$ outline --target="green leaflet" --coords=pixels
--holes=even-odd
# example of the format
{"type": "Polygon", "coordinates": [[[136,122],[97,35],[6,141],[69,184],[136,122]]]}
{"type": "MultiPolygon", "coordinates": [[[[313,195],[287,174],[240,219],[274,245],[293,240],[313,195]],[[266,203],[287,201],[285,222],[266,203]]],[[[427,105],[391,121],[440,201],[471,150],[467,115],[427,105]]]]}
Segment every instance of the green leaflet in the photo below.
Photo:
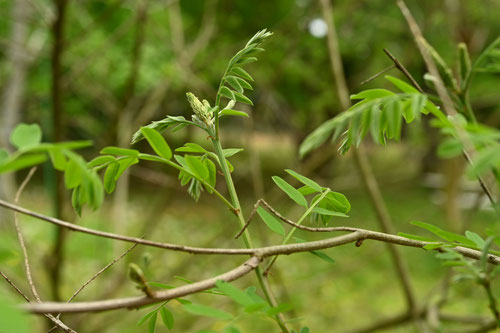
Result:
{"type": "Polygon", "coordinates": [[[277,233],[283,236],[285,235],[285,230],[281,222],[278,220],[264,209],[262,207],[258,207],[257,212],[258,214],[265,223],[272,231],[277,233]]]}
{"type": "Polygon", "coordinates": [[[142,127],[141,132],[153,149],[157,155],[164,158],[168,160],[172,157],[172,152],[170,148],[165,140],[161,134],[154,129],[146,127],[142,127]]]}
{"type": "Polygon", "coordinates": [[[298,204],[302,206],[307,207],[307,202],[304,196],[296,189],[281,178],[277,176],[273,176],[272,178],[273,180],[280,189],[284,192],[293,200],[298,204]]]}

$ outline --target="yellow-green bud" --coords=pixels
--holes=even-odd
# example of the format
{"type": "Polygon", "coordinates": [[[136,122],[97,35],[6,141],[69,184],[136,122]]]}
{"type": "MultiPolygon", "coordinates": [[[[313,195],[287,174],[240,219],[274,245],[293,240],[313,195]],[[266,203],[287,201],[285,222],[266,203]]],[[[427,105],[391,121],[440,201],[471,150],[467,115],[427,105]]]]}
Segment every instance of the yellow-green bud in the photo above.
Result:
{"type": "Polygon", "coordinates": [[[211,108],[209,102],[203,99],[203,104],[192,92],[187,92],[186,95],[189,103],[194,113],[193,120],[203,123],[210,126],[213,124],[212,115],[210,111],[211,108]]]}
{"type": "Polygon", "coordinates": [[[129,279],[141,286],[145,284],[145,280],[144,275],[142,270],[137,264],[133,263],[129,263],[128,270],[128,275],[129,279]]]}

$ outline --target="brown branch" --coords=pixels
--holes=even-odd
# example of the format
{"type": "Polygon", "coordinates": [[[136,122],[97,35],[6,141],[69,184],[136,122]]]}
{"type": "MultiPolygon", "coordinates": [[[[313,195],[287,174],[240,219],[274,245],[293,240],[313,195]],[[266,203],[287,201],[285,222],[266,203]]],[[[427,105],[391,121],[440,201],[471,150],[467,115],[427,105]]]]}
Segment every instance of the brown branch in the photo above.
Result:
{"type": "MultiPolygon", "coordinates": [[[[135,244],[129,248],[119,256],[102,268],[73,293],[73,295],[68,299],[66,303],[70,303],[81,291],[109,268],[113,265],[120,260],[135,248],[138,244],[137,243],[135,244]]],[[[58,327],[54,327],[47,332],[48,333],[54,331],[58,327]]],[[[56,318],[60,318],[61,313],[59,313],[56,317],[56,318]]]]}
{"type": "MultiPolygon", "coordinates": [[[[398,0],[397,3],[404,17],[407,22],[414,39],[429,72],[434,78],[434,82],[438,95],[441,100],[446,114],[451,117],[457,114],[457,112],[445,86],[434,61],[431,56],[427,47],[427,43],[418,25],[408,8],[402,0],[398,0]]],[[[469,153],[474,151],[474,147],[461,128],[457,128],[457,136],[464,145],[463,154],[468,163],[472,165],[472,161],[469,153]]],[[[497,212],[496,203],[490,190],[480,175],[476,175],[481,187],[488,197],[492,205],[497,212]]]]}
{"type": "MultiPolygon", "coordinates": [[[[357,149],[352,150],[355,162],[364,185],[368,193],[374,209],[376,213],[379,224],[383,232],[389,233],[393,233],[393,227],[392,222],[377,181],[374,175],[369,161],[363,149],[363,144],[357,149]]],[[[338,40],[334,23],[332,9],[330,0],[320,0],[323,14],[328,27],[327,40],[332,72],[334,76],[337,89],[337,94],[344,110],[347,110],[351,105],[341,57],[338,40]]],[[[388,244],[389,250],[406,299],[408,308],[413,310],[416,306],[416,302],[409,275],[408,270],[398,250],[395,246],[388,244]]]]}
{"type": "Polygon", "coordinates": [[[14,288],[18,294],[22,296],[27,302],[30,302],[30,300],[13,282],[1,271],[0,270],[0,274],[12,288],[14,288]]]}
{"type": "Polygon", "coordinates": [[[48,302],[43,304],[30,304],[22,307],[32,313],[51,313],[58,312],[65,313],[88,312],[92,312],[110,310],[124,308],[136,308],[142,306],[188,295],[215,287],[216,281],[221,280],[229,282],[239,278],[245,275],[255,269],[262,260],[256,256],[254,256],[234,269],[218,276],[176,288],[153,293],[153,298],[144,296],[93,302],[65,303],[48,302]]]}
{"type": "Polygon", "coordinates": [[[390,51],[386,48],[382,49],[386,54],[393,62],[395,67],[403,73],[408,79],[411,83],[420,93],[424,93],[423,89],[421,87],[414,78],[405,67],[401,64],[397,58],[392,55],[390,51]]]}
{"type": "MultiPolygon", "coordinates": [[[[54,218],[43,215],[4,201],[0,199],[0,205],[23,214],[64,227],[68,229],[101,237],[119,240],[149,246],[194,254],[227,255],[252,255],[269,256],[283,254],[289,254],[323,249],[361,240],[370,239],[398,245],[420,248],[433,243],[409,239],[404,237],[359,228],[347,227],[334,227],[337,229],[329,231],[338,231],[351,232],[351,234],[307,243],[278,245],[256,248],[241,249],[209,248],[203,248],[186,246],[175,244],[158,242],[106,232],[96,230],[79,226],[54,218]],[[350,237],[346,243],[342,237],[350,237]]],[[[468,258],[479,260],[481,256],[481,251],[471,249],[459,246],[452,249],[468,258]]],[[[495,265],[500,264],[500,257],[489,253],[488,262],[495,265]]],[[[436,251],[443,251],[439,247],[436,251]]],[[[299,226],[303,229],[309,227],[299,226]]]]}

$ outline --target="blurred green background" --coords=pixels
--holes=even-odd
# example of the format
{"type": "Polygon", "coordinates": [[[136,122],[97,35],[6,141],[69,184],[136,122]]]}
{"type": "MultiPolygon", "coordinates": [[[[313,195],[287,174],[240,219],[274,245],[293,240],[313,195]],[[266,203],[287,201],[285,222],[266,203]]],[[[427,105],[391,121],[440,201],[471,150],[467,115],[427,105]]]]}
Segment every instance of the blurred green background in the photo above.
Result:
{"type": "MultiPolygon", "coordinates": [[[[242,147],[246,150],[233,158],[235,182],[247,213],[257,199],[263,197],[289,218],[296,219],[302,214],[272,183],[271,175],[284,176],[284,168],[294,169],[347,196],[353,206],[349,217],[332,223],[379,230],[376,218],[350,157],[337,154],[335,145],[326,145],[304,160],[298,160],[298,144],[319,124],[341,112],[328,57],[323,16],[318,0],[243,1],[215,0],[154,1],[150,0],[77,0],[0,0],[0,147],[9,147],[8,136],[14,125],[20,122],[41,124],[45,141],[93,139],[94,147],[81,152],[88,159],[97,155],[99,150],[108,145],[128,146],[132,134],[142,125],[174,114],[190,118],[191,112],[185,97],[186,90],[213,102],[218,83],[231,56],[257,31],[266,28],[274,32],[258,61],[248,67],[257,84],[249,95],[255,107],[245,109],[251,118],[222,120],[221,130],[224,147],[242,147]],[[56,24],[62,3],[66,4],[59,43],[56,24]],[[60,71],[54,70],[54,46],[60,45],[60,71]]],[[[59,215],[80,225],[168,242],[204,247],[239,247],[243,244],[232,237],[239,231],[232,215],[214,198],[204,194],[196,204],[179,185],[174,171],[146,163],[134,166],[99,212],[85,211],[80,219],[68,207],[68,198],[57,197],[56,175],[49,165],[42,167],[21,198],[21,205],[40,212],[59,215]]],[[[295,309],[285,315],[314,332],[344,332],[405,311],[405,301],[385,245],[367,241],[359,248],[349,245],[324,251],[337,261],[332,265],[306,253],[280,258],[270,279],[279,300],[293,304],[295,309]]],[[[462,178],[463,164],[460,160],[440,160],[434,155],[439,136],[426,120],[405,128],[402,141],[379,148],[367,140],[368,153],[397,230],[417,234],[423,233],[408,223],[414,220],[430,222],[450,230],[459,230],[464,226],[480,233],[499,230],[493,212],[479,208],[482,200],[475,183],[462,178]]],[[[401,13],[392,0],[357,1],[332,1],[342,57],[350,92],[387,85],[382,77],[361,86],[361,82],[392,64],[381,50],[387,47],[422,84],[425,68],[401,13]]],[[[84,281],[126,249],[128,245],[81,234],[69,233],[64,241],[60,280],[54,283],[53,259],[57,228],[29,218],[21,218],[37,285],[44,300],[66,300],[84,281]]],[[[454,69],[457,42],[466,42],[473,58],[500,34],[500,1],[496,0],[406,1],[428,40],[454,69]]],[[[144,263],[144,258],[152,258],[145,274],[149,280],[181,286],[176,274],[194,281],[209,277],[240,264],[242,258],[188,255],[139,247],[77,296],[79,301],[135,295],[139,293],[126,278],[127,262],[144,263]]],[[[420,250],[402,248],[420,303],[431,300],[447,271],[433,255],[420,250]]],[[[69,326],[83,332],[140,332],[148,330],[134,325],[144,311],[124,311],[62,316],[69,326]]],[[[500,122],[500,76],[478,74],[472,82],[471,103],[479,120],[497,128],[500,122]]],[[[21,256],[13,229],[11,212],[0,211],[0,266],[27,292],[21,256]]],[[[468,315],[489,315],[483,291],[470,281],[452,285],[446,312],[468,315]]],[[[173,332],[196,332],[203,329],[223,330],[227,323],[190,315],[174,302],[171,307],[176,323],[173,332]]],[[[244,332],[278,332],[274,323],[264,318],[244,317],[235,324],[244,332]]],[[[165,136],[174,148],[189,140],[205,146],[209,143],[198,131],[188,129],[165,136]]],[[[223,297],[202,294],[188,298],[238,314],[238,308],[223,297]]],[[[259,246],[282,241],[256,221],[249,227],[259,246]]],[[[1,177],[1,196],[10,200],[25,172],[1,177]]],[[[46,332],[45,320],[31,318],[33,331],[46,332]]],[[[234,284],[243,288],[257,283],[251,274],[234,284]]],[[[411,323],[387,330],[393,332],[415,332],[415,326],[411,323]]],[[[297,236],[310,240],[326,236],[301,233],[297,236]]],[[[0,283],[1,293],[13,293],[6,284],[0,283]]],[[[463,329],[470,326],[449,324],[449,328],[463,329]]],[[[218,188],[225,193],[221,177],[218,188]]],[[[157,332],[167,332],[158,323],[157,332]]],[[[389,74],[401,77],[394,69],[389,74]]]]}

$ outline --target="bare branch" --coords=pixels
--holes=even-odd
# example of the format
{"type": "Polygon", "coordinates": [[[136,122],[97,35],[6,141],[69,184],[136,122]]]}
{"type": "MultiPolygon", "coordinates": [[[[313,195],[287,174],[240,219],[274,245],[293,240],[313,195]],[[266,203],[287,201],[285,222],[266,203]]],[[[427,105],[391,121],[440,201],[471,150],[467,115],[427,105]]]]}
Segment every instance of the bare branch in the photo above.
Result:
{"type": "MultiPolygon", "coordinates": [[[[149,246],[194,254],[245,255],[258,255],[261,257],[283,254],[290,254],[298,252],[303,252],[328,248],[360,240],[370,239],[388,243],[419,248],[423,248],[426,244],[432,244],[432,242],[419,241],[385,233],[350,227],[335,227],[332,231],[340,231],[351,232],[351,234],[333,238],[305,243],[278,245],[256,248],[241,249],[207,248],[192,247],[175,244],[158,242],[106,232],[96,230],[79,226],[54,218],[43,215],[4,201],[0,199],[0,205],[15,211],[76,231],[101,237],[119,240],[149,246]],[[343,237],[348,237],[346,242],[343,237]]],[[[452,249],[468,258],[479,260],[481,256],[481,251],[471,249],[459,246],[452,249]]],[[[500,257],[490,254],[488,256],[488,262],[495,265],[500,264],[500,257]]],[[[441,252],[442,248],[437,248],[436,251],[441,252]]]]}
{"type": "Polygon", "coordinates": [[[188,295],[215,287],[216,281],[221,280],[229,282],[239,278],[254,270],[262,260],[256,256],[254,256],[234,269],[218,276],[176,288],[157,292],[154,293],[152,298],[143,296],[102,301],[90,302],[66,303],[48,302],[41,304],[30,304],[22,307],[32,313],[53,313],[58,312],[65,313],[88,312],[93,312],[125,308],[136,308],[142,306],[188,295]]]}

